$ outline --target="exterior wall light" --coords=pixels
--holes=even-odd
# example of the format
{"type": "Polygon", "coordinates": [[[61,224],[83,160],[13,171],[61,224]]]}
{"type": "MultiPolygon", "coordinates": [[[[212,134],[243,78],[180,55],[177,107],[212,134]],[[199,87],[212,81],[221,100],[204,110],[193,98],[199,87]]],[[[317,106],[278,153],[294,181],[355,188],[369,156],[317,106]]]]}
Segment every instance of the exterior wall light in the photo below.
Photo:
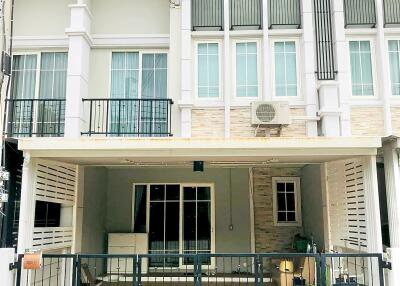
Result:
{"type": "Polygon", "coordinates": [[[193,164],[193,172],[203,172],[204,170],[204,161],[194,161],[193,164]]]}

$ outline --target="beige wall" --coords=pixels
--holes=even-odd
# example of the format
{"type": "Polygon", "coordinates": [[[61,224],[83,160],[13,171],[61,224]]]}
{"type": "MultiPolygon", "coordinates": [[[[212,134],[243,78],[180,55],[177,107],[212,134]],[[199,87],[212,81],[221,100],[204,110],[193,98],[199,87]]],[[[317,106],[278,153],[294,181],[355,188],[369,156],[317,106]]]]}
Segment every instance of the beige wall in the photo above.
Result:
{"type": "Polygon", "coordinates": [[[72,0],[15,0],[14,19],[14,36],[50,36],[48,35],[56,36],[65,36],[65,29],[69,26],[70,18],[70,8],[67,6],[76,2],[72,0]]]}
{"type": "Polygon", "coordinates": [[[351,126],[352,136],[384,136],[384,123],[383,108],[379,107],[351,107],[351,126]]]}
{"type": "Polygon", "coordinates": [[[92,2],[92,8],[91,8],[93,16],[92,25],[92,33],[95,34],[169,34],[169,1],[163,0],[121,0],[117,1],[103,0],[96,0],[92,2]]]}
{"type": "MultiPolygon", "coordinates": [[[[255,127],[251,126],[251,117],[250,107],[235,107],[231,108],[230,121],[231,119],[230,127],[231,137],[255,137],[255,127]]],[[[305,121],[297,121],[293,120],[291,125],[282,128],[281,135],[283,137],[301,137],[306,136],[306,126],[305,121]]],[[[304,116],[306,111],[302,108],[291,108],[291,116],[304,116]]],[[[265,136],[265,128],[259,128],[257,136],[265,136]]],[[[272,136],[278,136],[277,132],[278,132],[277,128],[272,128],[270,131],[272,136]]]]}
{"type": "Polygon", "coordinates": [[[301,168],[253,168],[253,175],[254,197],[255,236],[255,244],[256,252],[260,253],[265,252],[292,252],[292,245],[294,234],[303,233],[303,227],[279,227],[274,225],[273,210],[273,202],[272,177],[287,176],[301,176],[301,168]]]}
{"type": "Polygon", "coordinates": [[[224,108],[209,108],[205,109],[192,109],[192,137],[224,137],[224,130],[225,126],[224,121],[224,108]]]}
{"type": "Polygon", "coordinates": [[[400,136],[400,107],[392,107],[391,109],[392,115],[391,113],[392,118],[392,122],[393,134],[394,135],[400,136]]]}

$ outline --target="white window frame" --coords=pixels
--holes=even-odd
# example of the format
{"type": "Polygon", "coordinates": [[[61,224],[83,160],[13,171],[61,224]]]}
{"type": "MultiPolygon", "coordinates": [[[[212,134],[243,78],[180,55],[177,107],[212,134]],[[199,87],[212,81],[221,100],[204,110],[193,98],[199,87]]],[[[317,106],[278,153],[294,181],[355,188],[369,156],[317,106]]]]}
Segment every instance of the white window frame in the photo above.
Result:
{"type": "MultiPolygon", "coordinates": [[[[392,83],[391,73],[390,68],[391,70],[391,66],[389,54],[390,54],[389,49],[389,41],[398,41],[400,46],[400,37],[388,37],[386,40],[386,46],[388,58],[387,61],[388,61],[388,65],[390,81],[390,97],[393,101],[397,101],[400,102],[400,95],[393,95],[392,89],[393,81],[392,83]]],[[[400,51],[399,53],[399,61],[400,59],[400,51]]]]}
{"type": "Polygon", "coordinates": [[[300,181],[300,177],[272,177],[273,200],[273,206],[274,226],[282,226],[301,227],[302,225],[301,199],[300,181]],[[277,183],[294,183],[295,203],[296,210],[295,211],[296,221],[292,222],[278,222],[278,216],[277,211],[278,213],[277,200],[277,183]]]}
{"type": "Polygon", "coordinates": [[[250,38],[248,39],[238,39],[232,40],[231,52],[232,64],[232,70],[231,74],[232,84],[232,90],[231,94],[233,94],[233,100],[232,105],[241,106],[248,106],[251,102],[261,100],[263,87],[262,64],[261,40],[256,38],[250,38]],[[237,67],[236,58],[236,45],[239,43],[256,43],[257,51],[257,75],[258,89],[258,93],[257,97],[238,97],[236,88],[236,71],[237,67]]]}
{"type": "Polygon", "coordinates": [[[194,60],[194,73],[193,71],[194,79],[194,88],[195,100],[199,105],[206,104],[209,102],[212,103],[218,102],[222,102],[224,97],[223,94],[223,59],[222,48],[223,44],[221,40],[214,39],[216,40],[200,40],[194,41],[194,52],[193,56],[194,60]],[[214,44],[212,43],[218,44],[218,66],[219,72],[218,70],[219,80],[219,92],[218,97],[199,97],[198,92],[198,45],[201,44],[214,44]]]}
{"type": "MultiPolygon", "coordinates": [[[[146,233],[149,234],[150,210],[150,185],[180,185],[179,214],[179,253],[182,254],[183,252],[183,202],[183,187],[210,187],[211,215],[211,254],[215,253],[215,228],[216,224],[215,215],[215,183],[168,183],[156,182],[150,183],[133,183],[132,194],[131,219],[131,231],[134,232],[134,218],[135,212],[134,208],[135,204],[135,189],[136,185],[147,185],[146,198],[146,233]]],[[[179,266],[175,269],[193,269],[193,265],[187,265],[183,264],[183,258],[179,258],[179,266]]],[[[210,268],[215,268],[215,258],[211,258],[210,268]]]]}
{"type": "Polygon", "coordinates": [[[367,101],[376,100],[375,101],[379,99],[378,94],[378,86],[376,70],[376,58],[375,54],[376,52],[374,39],[370,37],[355,37],[355,36],[347,39],[348,55],[348,67],[349,75],[348,80],[351,93],[351,97],[352,101],[356,101],[363,102],[367,101]],[[373,95],[353,95],[353,87],[351,71],[351,61],[350,42],[355,41],[360,42],[364,41],[368,41],[370,43],[371,57],[372,81],[373,79],[373,95]]]}
{"type": "Polygon", "coordinates": [[[138,69],[139,74],[138,75],[138,95],[137,99],[141,99],[142,97],[142,56],[145,54],[166,54],[167,58],[167,84],[166,91],[167,89],[167,94],[166,98],[169,98],[169,87],[170,71],[169,73],[170,67],[170,58],[168,50],[162,49],[151,49],[147,50],[135,49],[122,49],[120,50],[116,49],[110,51],[109,56],[109,64],[108,73],[109,71],[108,80],[108,85],[107,94],[105,98],[111,99],[111,95],[112,73],[112,57],[113,53],[138,53],[139,58],[138,69]]]}
{"type": "Polygon", "coordinates": [[[270,40],[270,57],[272,64],[272,70],[270,71],[271,79],[270,77],[271,85],[271,89],[270,91],[272,95],[273,100],[281,100],[291,102],[299,102],[303,100],[302,87],[301,83],[302,75],[301,71],[303,71],[300,57],[302,56],[300,46],[300,42],[298,37],[294,38],[283,37],[281,38],[274,38],[270,40]],[[297,96],[276,96],[275,71],[275,42],[295,42],[296,60],[296,69],[297,91],[297,96]]]}

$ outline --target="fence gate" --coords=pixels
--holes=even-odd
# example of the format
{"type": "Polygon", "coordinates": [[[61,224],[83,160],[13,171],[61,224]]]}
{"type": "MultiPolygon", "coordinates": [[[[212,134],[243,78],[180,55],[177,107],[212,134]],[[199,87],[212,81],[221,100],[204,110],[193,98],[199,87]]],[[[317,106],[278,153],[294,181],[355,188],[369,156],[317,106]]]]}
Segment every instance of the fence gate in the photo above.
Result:
{"type": "Polygon", "coordinates": [[[23,270],[23,255],[19,255],[16,265],[17,273],[16,286],[75,286],[88,285],[92,286],[109,285],[121,286],[162,285],[192,285],[196,286],[207,285],[288,285],[329,286],[349,285],[384,286],[383,270],[386,265],[382,260],[382,254],[304,254],[296,253],[286,254],[282,253],[244,254],[160,254],[138,255],[75,254],[44,254],[42,268],[35,270],[23,270]]]}

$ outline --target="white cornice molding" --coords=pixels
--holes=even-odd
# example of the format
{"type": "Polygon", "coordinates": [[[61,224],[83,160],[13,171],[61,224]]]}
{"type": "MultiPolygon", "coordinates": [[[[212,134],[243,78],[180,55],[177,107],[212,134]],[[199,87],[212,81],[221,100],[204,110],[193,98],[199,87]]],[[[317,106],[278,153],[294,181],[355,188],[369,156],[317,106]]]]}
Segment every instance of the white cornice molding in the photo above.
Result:
{"type": "Polygon", "coordinates": [[[169,48],[170,39],[169,34],[92,34],[93,44],[93,48],[105,48],[110,47],[114,48],[119,47],[142,48],[169,48]]]}
{"type": "Polygon", "coordinates": [[[28,49],[54,48],[68,48],[69,40],[67,36],[17,36],[13,38],[13,49],[17,50],[28,49]]]}

